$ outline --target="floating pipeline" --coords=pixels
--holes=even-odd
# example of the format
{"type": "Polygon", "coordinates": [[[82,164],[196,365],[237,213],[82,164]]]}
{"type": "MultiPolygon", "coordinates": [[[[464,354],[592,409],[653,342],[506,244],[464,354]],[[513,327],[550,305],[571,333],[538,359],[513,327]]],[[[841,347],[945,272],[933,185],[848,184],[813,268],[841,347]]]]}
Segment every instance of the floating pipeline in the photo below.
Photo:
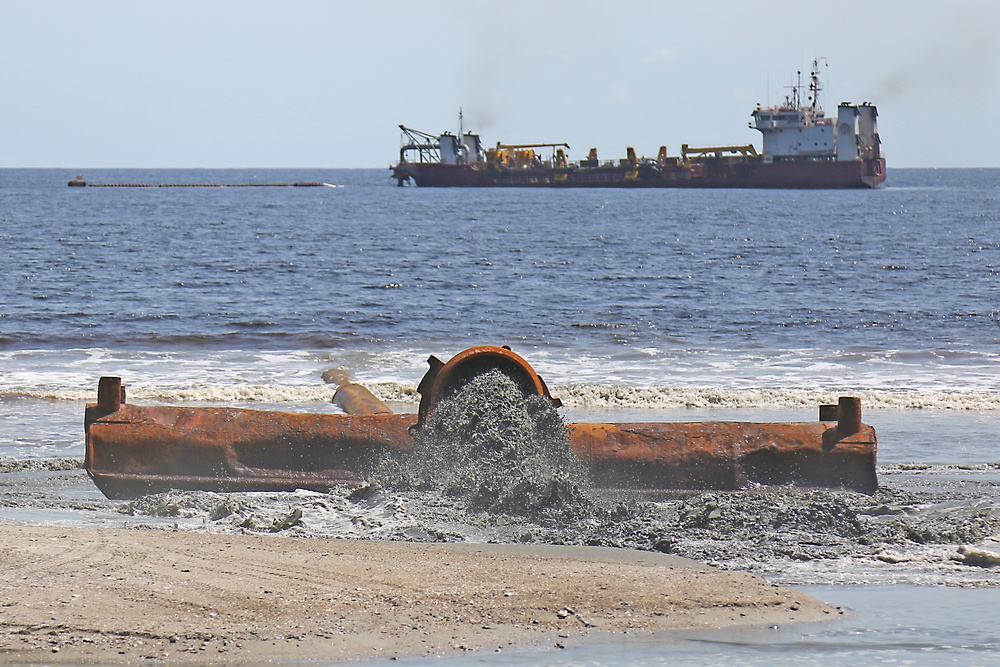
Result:
{"type": "Polygon", "coordinates": [[[165,183],[161,184],[143,183],[89,183],[81,176],[77,176],[66,183],[70,187],[119,188],[194,188],[198,187],[209,188],[250,187],[338,187],[335,185],[323,182],[308,182],[302,181],[291,183],[269,182],[234,183],[165,183]]]}
{"type": "MultiPolygon", "coordinates": [[[[481,346],[462,351],[445,364],[433,356],[418,388],[421,398],[418,414],[394,414],[366,389],[345,374],[328,370],[323,379],[338,386],[336,402],[349,414],[311,414],[229,408],[128,405],[120,378],[100,378],[97,403],[85,407],[86,471],[108,498],[130,498],[171,489],[218,491],[327,490],[337,485],[362,485],[385,456],[398,456],[412,449],[415,435],[441,401],[483,374],[497,369],[514,381],[526,396],[543,396],[558,406],[541,378],[525,360],[505,347],[481,346]]],[[[662,423],[575,423],[566,425],[571,448],[587,467],[594,487],[647,493],[737,489],[755,485],[788,485],[836,488],[872,493],[879,488],[875,471],[877,442],[874,428],[862,423],[859,398],[842,397],[836,406],[820,406],[820,421],[795,423],[704,422],[662,423]]]]}

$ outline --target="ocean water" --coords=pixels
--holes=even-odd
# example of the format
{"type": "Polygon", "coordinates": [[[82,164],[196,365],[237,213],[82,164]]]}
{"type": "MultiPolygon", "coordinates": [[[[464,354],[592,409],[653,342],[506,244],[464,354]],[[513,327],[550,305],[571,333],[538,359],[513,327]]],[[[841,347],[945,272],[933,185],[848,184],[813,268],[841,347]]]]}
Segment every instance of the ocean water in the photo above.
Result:
{"type": "MultiPolygon", "coordinates": [[[[210,519],[205,497],[175,497],[167,513],[105,500],[74,463],[83,458],[83,409],[102,375],[122,376],[131,402],[217,405],[336,413],[322,371],[341,366],[401,411],[416,410],[416,388],[431,353],[444,359],[474,344],[507,344],[529,361],[563,402],[565,419],[610,421],[735,419],[813,421],[819,405],[848,394],[861,397],[865,421],[878,429],[881,493],[870,503],[838,496],[783,498],[786,503],[842,504],[892,536],[872,547],[843,532],[830,539],[816,525],[788,528],[741,560],[725,545],[739,539],[726,524],[678,537],[683,553],[811,590],[858,613],[847,625],[767,639],[749,635],[736,641],[651,638],[606,651],[557,655],[550,664],[658,664],[660,654],[720,657],[727,664],[809,664],[809,660],[939,664],[959,622],[967,665],[1000,663],[1000,644],[985,609],[1000,602],[1000,571],[963,565],[954,558],[958,545],[1000,551],[1000,372],[1000,170],[890,170],[886,187],[873,191],[500,190],[396,188],[385,170],[87,170],[90,183],[185,183],[322,182],[332,187],[68,188],[71,170],[6,170],[0,180],[0,521],[92,525],[177,525],[191,530],[230,530],[232,525],[210,519]],[[775,544],[796,544],[809,558],[792,558],[775,544]],[[950,604],[946,621],[935,609],[950,604]],[[884,520],[869,505],[886,507],[884,520]]],[[[297,534],[426,539],[503,539],[496,530],[462,524],[461,514],[436,514],[425,498],[394,498],[361,506],[342,499],[321,504],[308,494],[241,496],[242,511],[267,517],[296,502],[308,510],[297,534]],[[384,531],[351,533],[375,518],[384,531]]],[[[734,500],[700,498],[735,513],[741,503],[764,512],[767,501],[740,495],[734,500]]]]}

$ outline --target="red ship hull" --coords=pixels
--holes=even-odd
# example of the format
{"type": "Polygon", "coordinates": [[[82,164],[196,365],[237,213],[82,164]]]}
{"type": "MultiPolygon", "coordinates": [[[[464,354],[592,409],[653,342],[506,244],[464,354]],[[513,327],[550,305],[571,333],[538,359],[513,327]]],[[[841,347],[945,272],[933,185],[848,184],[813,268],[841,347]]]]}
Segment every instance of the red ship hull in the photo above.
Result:
{"type": "Polygon", "coordinates": [[[666,188],[760,188],[783,189],[853,189],[874,188],[884,182],[886,177],[885,158],[845,161],[821,160],[791,160],[768,162],[758,159],[743,160],[733,159],[708,160],[662,167],[648,165],[628,166],[572,167],[557,168],[546,164],[512,169],[492,169],[483,164],[401,163],[393,168],[393,176],[401,185],[410,180],[419,187],[565,187],[666,188]]]}

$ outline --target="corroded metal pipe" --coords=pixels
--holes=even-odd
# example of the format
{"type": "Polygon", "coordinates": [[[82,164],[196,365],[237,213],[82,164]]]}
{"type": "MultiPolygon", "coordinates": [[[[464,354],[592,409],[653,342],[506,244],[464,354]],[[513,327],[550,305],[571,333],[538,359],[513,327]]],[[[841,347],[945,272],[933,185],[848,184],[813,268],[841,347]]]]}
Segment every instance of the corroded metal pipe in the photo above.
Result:
{"type": "Polygon", "coordinates": [[[873,427],[864,425],[854,434],[843,434],[835,426],[821,422],[792,423],[692,422],[688,423],[577,423],[568,425],[572,448],[590,468],[592,480],[597,487],[637,490],[739,489],[752,484],[769,485],[797,485],[811,487],[841,487],[869,493],[878,489],[875,469],[876,437],[873,427]]]}
{"type": "Polygon", "coordinates": [[[236,490],[263,490],[328,489],[339,484],[359,484],[381,456],[390,450],[401,451],[412,446],[411,427],[417,422],[413,414],[344,415],[338,414],[309,414],[226,408],[197,408],[124,405],[110,413],[97,405],[88,406],[86,416],[86,469],[102,492],[113,498],[125,498],[171,489],[231,491],[236,490]]]}
{"type": "Polygon", "coordinates": [[[337,388],[332,401],[348,414],[361,415],[391,414],[392,410],[373,394],[369,389],[355,382],[349,374],[341,369],[334,368],[325,371],[322,375],[323,380],[329,384],[335,384],[337,388]]]}
{"type": "Polygon", "coordinates": [[[549,398],[557,408],[561,405],[561,401],[552,398],[544,381],[524,359],[510,350],[508,346],[476,346],[462,351],[446,363],[441,362],[438,358],[432,355],[428,360],[429,368],[416,389],[421,396],[418,412],[421,427],[440,401],[462,388],[477,376],[491,370],[499,370],[514,381],[526,396],[536,395],[549,398]]]}
{"type": "MultiPolygon", "coordinates": [[[[544,382],[523,359],[506,348],[482,346],[464,351],[445,364],[431,356],[429,369],[420,384],[421,403],[418,415],[375,412],[381,402],[344,373],[327,371],[323,379],[347,389],[344,410],[360,414],[307,414],[222,408],[143,407],[128,404],[119,378],[101,378],[98,403],[86,406],[86,470],[108,497],[129,497],[166,489],[245,490],[327,489],[335,485],[361,483],[381,457],[396,455],[413,447],[413,434],[439,402],[484,371],[499,369],[517,382],[525,394],[550,397],[544,382]]],[[[571,446],[589,468],[596,487],[645,491],[735,489],[754,484],[784,484],[846,488],[869,493],[878,489],[875,471],[877,444],[875,429],[862,423],[859,399],[842,397],[835,412],[823,405],[819,422],[788,423],[703,422],[699,423],[576,423],[567,426],[571,446]]]]}
{"type": "Polygon", "coordinates": [[[102,377],[99,382],[97,407],[106,412],[113,412],[119,409],[121,404],[125,402],[125,389],[119,377],[102,377]]]}

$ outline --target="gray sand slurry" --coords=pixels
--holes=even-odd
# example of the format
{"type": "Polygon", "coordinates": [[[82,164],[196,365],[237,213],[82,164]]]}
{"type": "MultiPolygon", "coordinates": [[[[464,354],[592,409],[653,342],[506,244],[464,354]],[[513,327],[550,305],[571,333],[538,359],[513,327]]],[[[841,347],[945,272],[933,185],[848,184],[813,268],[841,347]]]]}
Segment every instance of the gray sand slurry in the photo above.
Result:
{"type": "Polygon", "coordinates": [[[415,543],[162,531],[0,525],[0,662],[121,663],[140,661],[198,662],[327,661],[379,657],[445,654],[526,646],[551,647],[583,635],[823,621],[838,617],[841,611],[802,593],[774,585],[755,575],[718,571],[672,555],[623,549],[529,545],[415,543]]]}

